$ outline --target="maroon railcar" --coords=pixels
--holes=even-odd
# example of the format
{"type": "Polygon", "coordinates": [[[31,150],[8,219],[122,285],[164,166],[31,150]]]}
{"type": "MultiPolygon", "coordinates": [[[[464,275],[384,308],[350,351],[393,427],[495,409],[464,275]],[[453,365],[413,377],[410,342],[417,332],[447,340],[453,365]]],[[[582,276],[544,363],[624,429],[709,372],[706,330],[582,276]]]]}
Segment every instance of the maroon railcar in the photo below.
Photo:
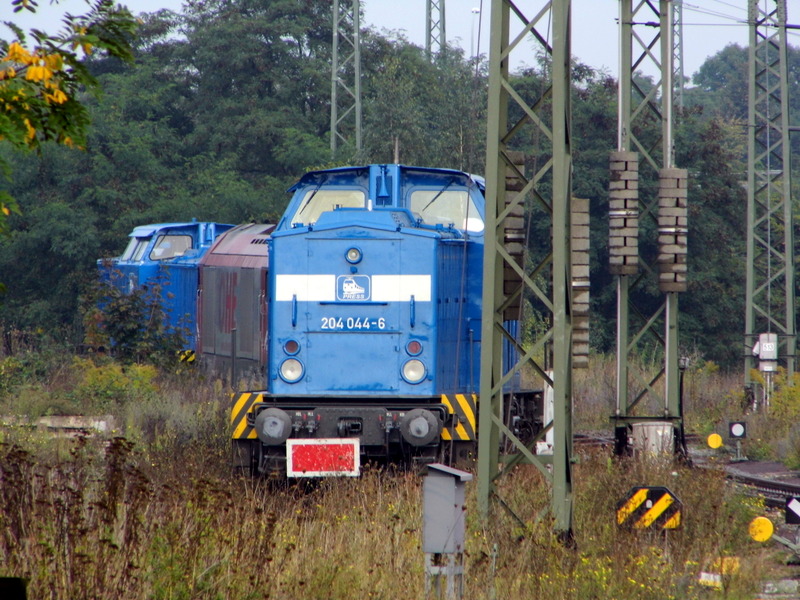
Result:
{"type": "Polygon", "coordinates": [[[267,357],[268,290],[267,285],[268,257],[268,241],[275,226],[270,224],[247,224],[237,226],[218,238],[199,264],[198,310],[199,336],[198,352],[206,369],[231,381],[234,386],[243,378],[263,382],[267,357]]]}

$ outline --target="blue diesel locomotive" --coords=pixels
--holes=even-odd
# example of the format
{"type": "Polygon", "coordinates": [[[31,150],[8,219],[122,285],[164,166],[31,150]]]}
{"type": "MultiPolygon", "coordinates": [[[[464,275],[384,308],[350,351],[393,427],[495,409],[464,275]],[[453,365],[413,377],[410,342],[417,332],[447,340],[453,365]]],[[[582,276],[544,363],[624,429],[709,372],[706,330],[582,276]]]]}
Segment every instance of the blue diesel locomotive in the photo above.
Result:
{"type": "MultiPolygon", "coordinates": [[[[392,165],[371,165],[309,172],[290,190],[293,194],[286,211],[269,239],[269,334],[266,390],[235,394],[231,415],[234,466],[255,474],[289,476],[357,475],[363,460],[418,462],[456,461],[474,448],[480,355],[484,196],[484,180],[460,171],[392,165]]],[[[532,393],[515,395],[515,429],[540,427],[541,395],[532,393]]]]}
{"type": "Polygon", "coordinates": [[[128,294],[145,286],[151,290],[157,290],[168,328],[186,333],[187,350],[195,350],[198,334],[197,315],[198,267],[200,261],[218,236],[231,229],[233,225],[193,221],[189,222],[152,224],[135,227],[130,236],[128,246],[120,257],[97,260],[101,278],[128,294]]]}

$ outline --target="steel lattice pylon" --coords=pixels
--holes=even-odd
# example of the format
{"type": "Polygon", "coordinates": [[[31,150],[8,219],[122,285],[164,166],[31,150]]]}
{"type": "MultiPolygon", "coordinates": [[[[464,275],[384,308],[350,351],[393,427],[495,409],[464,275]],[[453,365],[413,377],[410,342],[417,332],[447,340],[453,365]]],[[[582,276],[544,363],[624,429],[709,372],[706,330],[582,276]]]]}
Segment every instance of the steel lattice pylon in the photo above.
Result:
{"type": "Polygon", "coordinates": [[[434,57],[440,55],[442,51],[446,49],[446,30],[445,7],[445,0],[426,0],[426,38],[425,49],[428,60],[433,60],[434,57]]]}
{"type": "Polygon", "coordinates": [[[362,144],[361,68],[360,35],[360,0],[333,0],[333,24],[331,87],[331,111],[330,132],[331,154],[335,155],[340,142],[346,143],[351,135],[356,152],[360,151],[362,144]]]}
{"type": "Polygon", "coordinates": [[[796,355],[794,241],[791,195],[791,150],[789,140],[787,41],[787,19],[786,0],[749,0],[748,17],[750,28],[748,142],[746,309],[745,326],[745,381],[750,384],[754,358],[750,352],[761,333],[774,333],[778,336],[780,360],[790,375],[794,372],[796,355]]]}
{"type": "Polygon", "coordinates": [[[497,494],[496,479],[521,461],[535,464],[552,485],[552,507],[557,531],[570,536],[572,529],[572,389],[571,334],[570,202],[571,192],[570,18],[571,0],[513,2],[509,0],[493,0],[491,7],[491,35],[486,172],[487,207],[486,212],[479,426],[478,495],[480,513],[488,517],[491,498],[497,494]],[[545,428],[553,431],[553,456],[536,456],[532,449],[536,441],[525,444],[504,425],[503,389],[526,365],[554,389],[554,418],[545,428]],[[543,220],[548,220],[552,236],[549,249],[521,266],[507,250],[505,242],[505,222],[523,206],[526,221],[537,209],[543,220]],[[526,97],[533,92],[515,89],[509,74],[509,59],[515,49],[534,41],[551,61],[551,82],[538,97],[526,97]],[[506,322],[508,307],[520,304],[520,299],[537,303],[550,318],[550,329],[526,348],[518,341],[506,322]],[[526,162],[537,162],[530,178],[521,171],[511,154],[516,142],[521,148],[533,138],[527,132],[541,140],[540,150],[526,162]],[[517,348],[520,357],[508,373],[503,373],[501,351],[504,341],[517,348]],[[505,196],[507,172],[519,183],[519,192],[511,197],[505,196]],[[509,441],[513,454],[503,457],[504,467],[500,470],[500,436],[509,441]],[[504,271],[514,272],[520,284],[514,289],[504,287],[504,271]],[[543,357],[552,346],[552,378],[548,373],[543,357]],[[510,39],[512,15],[518,32],[510,39]]]}
{"type": "MultiPolygon", "coordinates": [[[[623,153],[638,152],[641,179],[652,181],[660,178],[662,188],[665,171],[673,172],[674,151],[672,130],[673,18],[669,0],[654,2],[620,0],[621,61],[620,70],[618,150],[623,153]],[[651,89],[643,88],[633,75],[646,64],[653,65],[662,76],[651,89]]],[[[644,407],[636,419],[660,419],[680,425],[679,373],[678,362],[678,293],[674,291],[665,292],[663,303],[653,309],[646,307],[634,292],[655,278],[662,285],[656,265],[642,258],[638,272],[618,274],[617,281],[617,392],[615,420],[617,427],[624,427],[631,422],[637,405],[644,407]],[[663,350],[663,365],[640,377],[631,367],[631,359],[652,347],[663,350]]],[[[657,224],[661,235],[659,219],[659,197],[643,198],[640,180],[638,198],[640,218],[657,224]]]]}
{"type": "Polygon", "coordinates": [[[683,0],[673,0],[672,4],[673,40],[673,74],[674,104],[682,111],[684,104],[683,95],[685,77],[683,55],[684,51],[683,18],[683,0]]]}

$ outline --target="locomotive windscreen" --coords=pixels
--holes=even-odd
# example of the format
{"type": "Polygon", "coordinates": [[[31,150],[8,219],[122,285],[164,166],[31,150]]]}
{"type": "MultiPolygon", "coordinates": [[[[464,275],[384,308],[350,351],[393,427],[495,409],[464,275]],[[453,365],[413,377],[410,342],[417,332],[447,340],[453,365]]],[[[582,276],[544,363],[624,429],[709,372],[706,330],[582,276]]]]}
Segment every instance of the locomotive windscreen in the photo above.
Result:
{"type": "Polygon", "coordinates": [[[291,221],[292,225],[299,224],[308,224],[315,223],[323,212],[331,211],[337,208],[365,208],[365,194],[363,190],[353,189],[349,190],[340,188],[328,189],[321,188],[308,191],[291,221]]]}
{"type": "Polygon", "coordinates": [[[479,212],[467,190],[460,190],[456,189],[440,191],[432,190],[415,190],[410,195],[411,211],[421,217],[425,223],[433,225],[451,225],[475,233],[483,232],[484,224],[479,212]]]}
{"type": "Polygon", "coordinates": [[[136,262],[141,260],[148,245],[151,239],[150,237],[146,238],[132,237],[126,249],[120,258],[120,260],[125,261],[136,262]]]}

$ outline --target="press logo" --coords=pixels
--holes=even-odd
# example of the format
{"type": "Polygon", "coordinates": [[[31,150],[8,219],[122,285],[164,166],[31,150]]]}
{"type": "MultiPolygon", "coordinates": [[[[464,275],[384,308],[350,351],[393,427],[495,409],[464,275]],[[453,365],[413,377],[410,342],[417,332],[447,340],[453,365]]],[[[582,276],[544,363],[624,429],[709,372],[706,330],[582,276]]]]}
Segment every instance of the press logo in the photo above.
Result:
{"type": "Polygon", "coordinates": [[[347,275],[337,277],[337,299],[347,301],[366,300],[370,300],[370,277],[363,275],[347,275]]]}

